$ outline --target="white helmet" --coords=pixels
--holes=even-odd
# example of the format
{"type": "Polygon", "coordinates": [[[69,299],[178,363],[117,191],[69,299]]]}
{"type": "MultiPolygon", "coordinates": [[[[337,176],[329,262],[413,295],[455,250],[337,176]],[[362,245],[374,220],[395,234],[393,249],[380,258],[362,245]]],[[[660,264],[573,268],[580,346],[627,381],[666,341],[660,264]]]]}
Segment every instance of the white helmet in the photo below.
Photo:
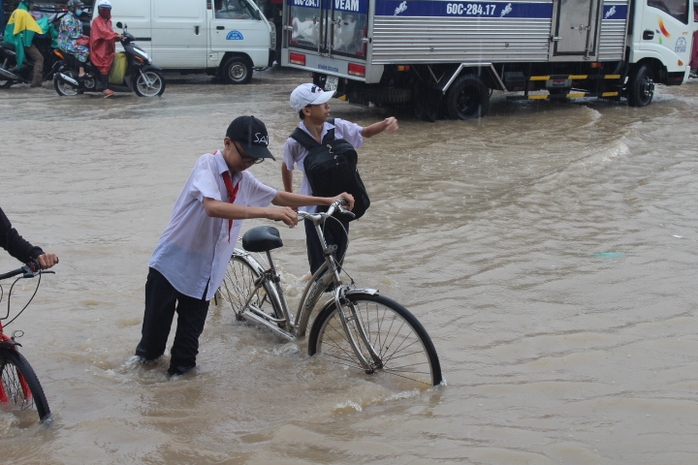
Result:
{"type": "Polygon", "coordinates": [[[111,2],[108,0],[99,0],[97,3],[97,8],[102,8],[111,9],[112,7],[111,2]]]}

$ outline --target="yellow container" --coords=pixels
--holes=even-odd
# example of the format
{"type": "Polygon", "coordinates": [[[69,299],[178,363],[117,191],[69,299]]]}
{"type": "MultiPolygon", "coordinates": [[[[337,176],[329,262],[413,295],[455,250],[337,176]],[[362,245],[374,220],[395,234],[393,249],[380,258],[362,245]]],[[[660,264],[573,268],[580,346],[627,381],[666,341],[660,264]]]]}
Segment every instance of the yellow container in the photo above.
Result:
{"type": "Polygon", "coordinates": [[[127,59],[126,54],[122,52],[117,52],[119,53],[115,53],[114,60],[111,67],[109,74],[109,83],[112,84],[118,85],[123,83],[125,75],[127,68],[127,59]]]}

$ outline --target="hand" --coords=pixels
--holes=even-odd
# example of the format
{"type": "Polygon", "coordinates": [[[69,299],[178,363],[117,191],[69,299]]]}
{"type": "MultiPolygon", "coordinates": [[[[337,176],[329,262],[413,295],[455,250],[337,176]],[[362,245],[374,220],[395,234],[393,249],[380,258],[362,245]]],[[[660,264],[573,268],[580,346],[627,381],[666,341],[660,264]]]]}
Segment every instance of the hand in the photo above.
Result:
{"type": "Polygon", "coordinates": [[[347,210],[352,210],[354,206],[354,199],[352,195],[348,193],[345,192],[331,199],[332,203],[337,200],[342,199],[347,201],[347,203],[348,204],[341,206],[347,210]]]}
{"type": "Polygon", "coordinates": [[[37,260],[42,269],[46,269],[50,268],[59,262],[57,255],[52,253],[45,253],[37,257],[37,260]]]}
{"type": "Polygon", "coordinates": [[[389,132],[387,133],[392,133],[398,130],[399,126],[398,124],[398,120],[394,117],[388,117],[383,121],[385,125],[385,127],[384,131],[389,132]]]}
{"type": "Polygon", "coordinates": [[[282,221],[291,228],[298,224],[298,216],[296,211],[289,207],[279,207],[277,208],[269,208],[269,219],[276,221],[282,221]]]}

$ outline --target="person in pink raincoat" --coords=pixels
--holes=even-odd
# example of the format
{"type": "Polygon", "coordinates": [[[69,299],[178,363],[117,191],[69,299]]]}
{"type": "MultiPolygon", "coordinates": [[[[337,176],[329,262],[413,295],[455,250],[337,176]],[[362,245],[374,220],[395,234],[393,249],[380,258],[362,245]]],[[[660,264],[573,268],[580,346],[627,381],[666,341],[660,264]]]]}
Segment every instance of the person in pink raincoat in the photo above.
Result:
{"type": "Polygon", "coordinates": [[[123,36],[113,31],[111,19],[111,12],[112,6],[109,0],[98,0],[96,7],[98,8],[98,16],[93,20],[90,35],[90,60],[100,72],[100,77],[104,88],[103,92],[106,98],[113,95],[114,91],[107,88],[108,84],[108,75],[114,59],[115,49],[115,43],[123,38],[123,36]]]}

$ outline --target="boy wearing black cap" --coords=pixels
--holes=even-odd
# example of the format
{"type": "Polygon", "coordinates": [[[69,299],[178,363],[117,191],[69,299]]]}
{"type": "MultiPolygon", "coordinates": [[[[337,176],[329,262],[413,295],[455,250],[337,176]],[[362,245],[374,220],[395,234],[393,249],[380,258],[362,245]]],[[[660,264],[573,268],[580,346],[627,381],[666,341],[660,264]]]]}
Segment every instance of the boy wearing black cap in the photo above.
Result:
{"type": "Polygon", "coordinates": [[[349,208],[353,208],[353,198],[348,194],[321,198],[278,191],[257,181],[246,169],[268,158],[275,159],[268,150],[269,138],[264,122],[251,116],[240,116],[228,126],[223,149],[200,157],[176,202],[169,223],[160,239],[149,264],[150,268],[146,284],[145,309],[141,340],[136,349],[136,355],[140,361],[153,361],[164,353],[175,310],[178,314],[176,334],[172,348],[168,375],[179,375],[191,370],[196,364],[199,337],[203,330],[210,300],[223,281],[227,265],[236,242],[244,218],[264,218],[283,222],[291,227],[297,225],[298,217],[293,208],[308,205],[329,205],[338,198],[347,199],[349,208]],[[270,203],[284,207],[280,208],[268,207],[270,203]]]}

